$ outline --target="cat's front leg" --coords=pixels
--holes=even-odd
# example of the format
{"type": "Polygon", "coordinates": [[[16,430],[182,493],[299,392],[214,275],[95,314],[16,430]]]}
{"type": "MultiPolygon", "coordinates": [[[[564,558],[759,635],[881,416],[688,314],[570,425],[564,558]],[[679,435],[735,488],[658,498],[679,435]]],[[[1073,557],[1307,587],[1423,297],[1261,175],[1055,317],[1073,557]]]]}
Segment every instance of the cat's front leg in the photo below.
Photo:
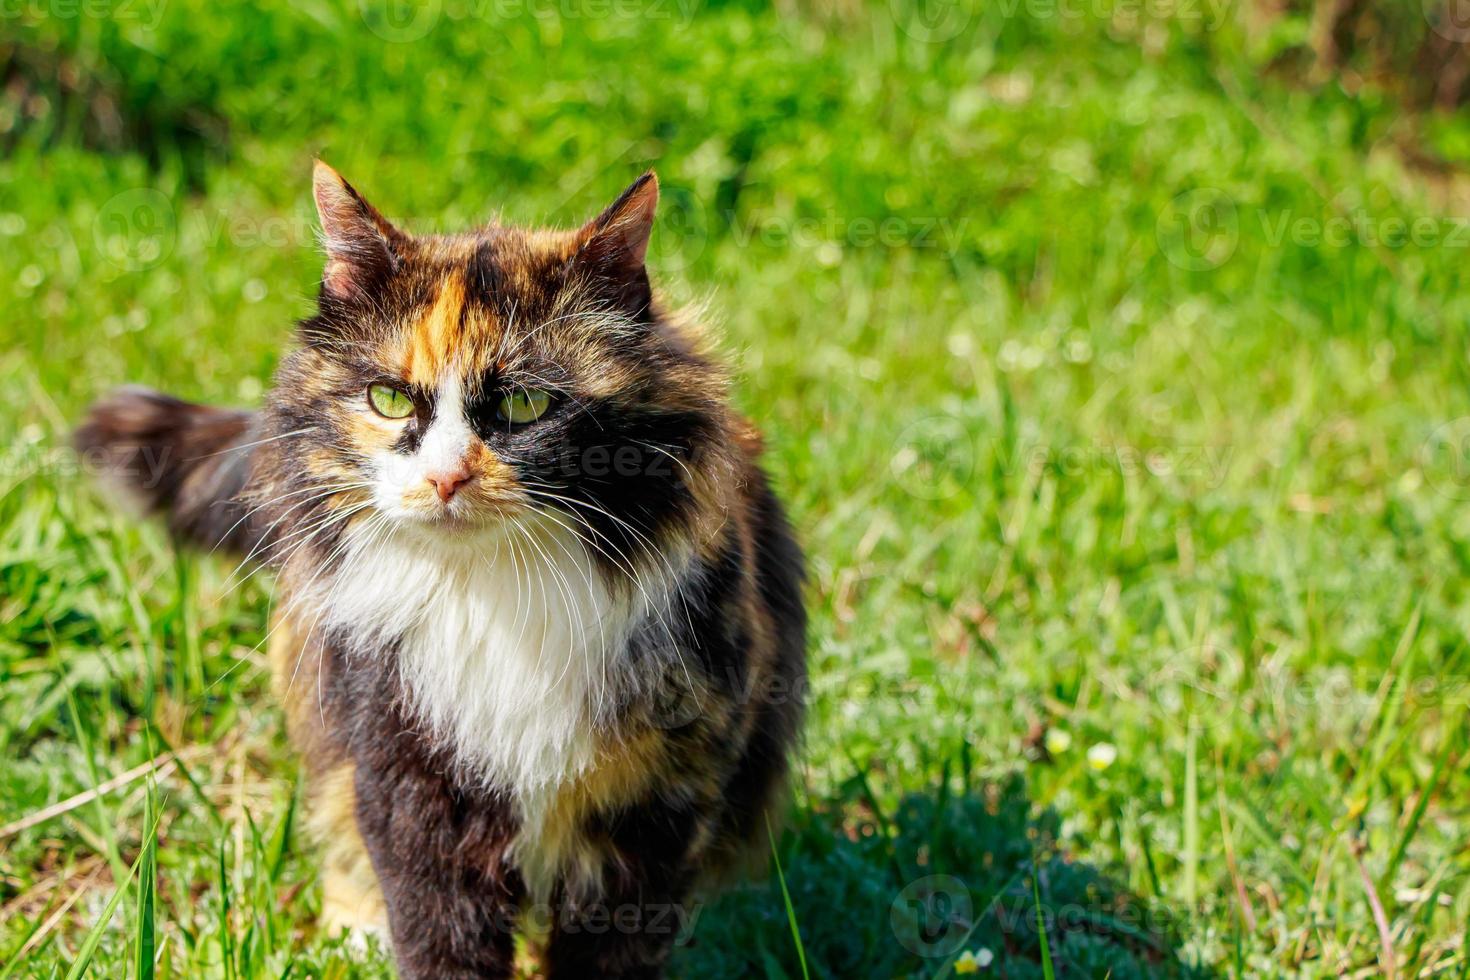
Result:
{"type": "Polygon", "coordinates": [[[520,894],[518,877],[506,870],[502,858],[508,837],[502,817],[491,807],[473,805],[430,770],[397,762],[375,770],[358,760],[356,779],[358,825],[378,877],[387,909],[392,946],[402,980],[464,980],[513,976],[515,922],[520,894]]]}
{"type": "Polygon", "coordinates": [[[597,898],[573,903],[563,895],[557,903],[551,934],[544,953],[544,967],[551,980],[597,977],[624,980],[662,977],[670,952],[697,915],[689,897],[701,857],[698,841],[708,839],[709,814],[694,811],[689,806],[657,802],[610,816],[593,833],[605,843],[603,888],[597,898]]]}
{"type": "Polygon", "coordinates": [[[553,931],[546,946],[543,960],[549,980],[571,980],[593,977],[621,980],[654,980],[663,976],[667,961],[681,932],[692,916],[685,889],[629,888],[612,891],[596,902],[575,908],[557,909],[553,931]]]}

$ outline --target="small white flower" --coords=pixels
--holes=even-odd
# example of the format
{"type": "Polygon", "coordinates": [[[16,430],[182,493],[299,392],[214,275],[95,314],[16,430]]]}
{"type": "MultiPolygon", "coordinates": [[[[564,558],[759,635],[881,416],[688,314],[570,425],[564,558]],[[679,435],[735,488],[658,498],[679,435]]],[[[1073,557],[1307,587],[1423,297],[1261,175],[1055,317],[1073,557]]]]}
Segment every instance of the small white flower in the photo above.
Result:
{"type": "Polygon", "coordinates": [[[1100,772],[1106,770],[1116,761],[1118,750],[1112,743],[1102,742],[1090,747],[1087,753],[1088,762],[1093,769],[1100,772]]]}
{"type": "Polygon", "coordinates": [[[1072,744],[1072,737],[1068,730],[1053,728],[1047,731],[1044,738],[1044,746],[1049,754],[1056,755],[1066,752],[1072,744]]]}
{"type": "Polygon", "coordinates": [[[966,951],[954,962],[954,973],[958,975],[974,974],[989,967],[994,959],[993,953],[988,949],[983,947],[975,951],[966,951]]]}

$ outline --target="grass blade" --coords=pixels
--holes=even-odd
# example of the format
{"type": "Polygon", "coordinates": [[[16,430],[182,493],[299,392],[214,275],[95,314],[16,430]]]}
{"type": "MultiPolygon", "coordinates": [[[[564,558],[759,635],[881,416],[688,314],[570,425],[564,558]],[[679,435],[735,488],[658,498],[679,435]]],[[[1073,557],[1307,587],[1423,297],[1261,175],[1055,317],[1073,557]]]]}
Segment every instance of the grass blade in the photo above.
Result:
{"type": "MultiPolygon", "coordinates": [[[[146,846],[115,888],[113,895],[83,941],[76,957],[66,975],[66,980],[79,980],[85,973],[95,955],[104,933],[135,874],[151,850],[146,846]]],[[[159,814],[155,812],[146,830],[145,841],[156,836],[159,814]]]]}
{"type": "Polygon", "coordinates": [[[217,908],[222,969],[225,980],[233,980],[237,973],[237,961],[231,925],[231,892],[226,857],[227,837],[221,837],[218,850],[219,903],[217,908]]]}
{"type": "Polygon", "coordinates": [[[787,884],[768,815],[766,819],[768,835],[779,881],[789,925],[801,968],[803,980],[811,980],[803,943],[801,937],[796,915],[787,884]]]}
{"type": "Polygon", "coordinates": [[[105,783],[98,768],[95,751],[88,727],[84,720],[73,692],[68,690],[67,700],[78,744],[81,749],[90,782],[88,788],[93,794],[91,801],[96,812],[99,831],[115,879],[121,878],[125,869],[118,847],[112,819],[108,812],[100,789],[105,783]]]}
{"type": "Polygon", "coordinates": [[[1055,980],[1055,976],[1049,948],[1049,944],[1039,892],[1039,881],[1040,871],[1039,867],[1033,863],[1033,896],[1036,907],[1036,914],[1042,969],[1045,980],[1055,980]]]}
{"type": "Polygon", "coordinates": [[[1198,723],[1192,714],[1189,720],[1186,751],[1184,817],[1184,897],[1187,906],[1192,910],[1196,907],[1200,850],[1198,764],[1198,723]]]}
{"type": "MultiPolygon", "coordinates": [[[[1392,882],[1396,872],[1416,834],[1423,816],[1437,789],[1455,742],[1453,738],[1446,737],[1429,777],[1391,855],[1386,868],[1380,880],[1380,890],[1387,894],[1392,895],[1392,882]]],[[[1453,731],[1456,726],[1447,726],[1447,731],[1453,731]]]]}
{"type": "MultiPolygon", "coordinates": [[[[157,937],[155,917],[157,872],[156,865],[156,834],[148,834],[143,843],[137,882],[137,900],[138,910],[135,937],[135,976],[140,980],[153,980],[155,972],[155,960],[157,937]]],[[[155,783],[149,778],[145,798],[145,826],[155,826],[158,809],[155,783]]]]}

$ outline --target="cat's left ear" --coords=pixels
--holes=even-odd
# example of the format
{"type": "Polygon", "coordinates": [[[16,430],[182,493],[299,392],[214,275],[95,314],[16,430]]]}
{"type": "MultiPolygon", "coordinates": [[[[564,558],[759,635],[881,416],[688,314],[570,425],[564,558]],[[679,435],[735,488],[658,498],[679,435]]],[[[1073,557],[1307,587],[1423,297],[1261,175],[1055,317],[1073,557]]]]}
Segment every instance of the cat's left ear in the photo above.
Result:
{"type": "Polygon", "coordinates": [[[617,301],[641,314],[646,310],[651,294],[645,263],[658,197],[658,181],[653,171],[648,171],[631,185],[608,207],[579,231],[573,265],[589,273],[604,285],[611,288],[617,301]]]}
{"type": "Polygon", "coordinates": [[[327,259],[322,282],[324,294],[339,300],[349,301],[371,295],[376,287],[396,268],[398,261],[397,246],[405,237],[331,167],[321,160],[316,160],[313,174],[313,193],[322,227],[327,259]]]}

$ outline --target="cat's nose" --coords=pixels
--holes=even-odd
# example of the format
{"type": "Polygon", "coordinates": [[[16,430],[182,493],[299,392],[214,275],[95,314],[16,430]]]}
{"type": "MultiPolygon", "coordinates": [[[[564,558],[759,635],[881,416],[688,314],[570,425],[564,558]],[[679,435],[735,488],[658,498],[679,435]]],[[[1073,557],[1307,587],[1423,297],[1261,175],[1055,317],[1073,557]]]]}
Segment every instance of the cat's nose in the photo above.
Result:
{"type": "Polygon", "coordinates": [[[460,487],[470,480],[471,475],[465,467],[461,466],[453,469],[430,474],[426,478],[435,488],[442,503],[448,503],[460,487]]]}

